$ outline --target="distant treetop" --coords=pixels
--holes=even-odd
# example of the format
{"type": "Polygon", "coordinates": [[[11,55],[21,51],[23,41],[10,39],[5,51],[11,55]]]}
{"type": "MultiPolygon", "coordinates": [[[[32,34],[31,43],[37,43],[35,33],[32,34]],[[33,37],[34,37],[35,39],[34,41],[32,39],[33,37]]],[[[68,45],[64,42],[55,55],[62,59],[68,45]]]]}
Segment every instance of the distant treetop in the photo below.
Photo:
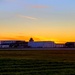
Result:
{"type": "Polygon", "coordinates": [[[33,38],[30,38],[29,42],[34,42],[33,38]]]}

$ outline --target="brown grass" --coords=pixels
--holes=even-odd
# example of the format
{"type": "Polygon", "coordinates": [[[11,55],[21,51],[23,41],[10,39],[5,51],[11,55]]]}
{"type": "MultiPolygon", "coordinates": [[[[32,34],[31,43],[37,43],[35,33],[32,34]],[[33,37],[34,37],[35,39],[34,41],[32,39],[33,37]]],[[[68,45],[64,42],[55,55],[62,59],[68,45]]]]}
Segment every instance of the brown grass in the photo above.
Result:
{"type": "Polygon", "coordinates": [[[74,61],[75,63],[75,50],[24,50],[20,51],[22,50],[18,50],[14,51],[16,50],[12,51],[14,50],[10,51],[7,50],[3,51],[1,49],[0,54],[0,58],[13,58],[17,59],[15,58],[20,59],[32,59],[45,60],[58,61],[74,61]]]}

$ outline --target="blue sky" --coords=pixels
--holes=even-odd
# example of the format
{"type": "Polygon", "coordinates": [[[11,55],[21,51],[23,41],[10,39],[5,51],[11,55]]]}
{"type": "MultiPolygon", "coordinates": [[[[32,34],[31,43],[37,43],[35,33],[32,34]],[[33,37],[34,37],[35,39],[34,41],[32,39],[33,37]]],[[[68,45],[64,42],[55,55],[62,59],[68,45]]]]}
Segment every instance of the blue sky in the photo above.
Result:
{"type": "Polygon", "coordinates": [[[60,42],[67,41],[75,41],[75,35],[74,37],[75,33],[74,34],[75,30],[75,21],[74,23],[75,19],[75,0],[0,0],[0,31],[1,37],[10,38],[10,36],[14,38],[18,38],[18,36],[31,37],[39,38],[39,39],[43,40],[47,40],[62,41],[60,42]],[[62,38],[62,36],[63,35],[66,37],[62,38]]]}

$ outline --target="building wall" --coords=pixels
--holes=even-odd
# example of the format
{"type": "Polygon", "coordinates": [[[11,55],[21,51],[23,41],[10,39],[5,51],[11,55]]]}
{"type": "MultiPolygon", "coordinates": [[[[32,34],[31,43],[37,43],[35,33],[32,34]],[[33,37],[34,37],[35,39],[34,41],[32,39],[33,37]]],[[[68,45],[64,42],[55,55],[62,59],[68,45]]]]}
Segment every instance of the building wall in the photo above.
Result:
{"type": "Polygon", "coordinates": [[[17,41],[13,41],[9,40],[11,41],[1,41],[1,44],[8,44],[15,43],[17,41]]]}
{"type": "Polygon", "coordinates": [[[5,41],[1,41],[0,47],[3,48],[27,48],[28,46],[28,42],[23,41],[19,41],[15,40],[16,41],[12,40],[14,41],[8,40],[10,41],[7,40],[5,41]]]}
{"type": "Polygon", "coordinates": [[[40,47],[44,47],[42,48],[49,47],[55,47],[55,43],[53,42],[46,41],[48,42],[45,41],[43,42],[44,41],[40,41],[38,42],[28,42],[28,46],[33,47],[37,47],[35,48],[40,47]]]}
{"type": "Polygon", "coordinates": [[[9,48],[9,45],[1,45],[1,48],[9,48]]]}
{"type": "Polygon", "coordinates": [[[56,46],[54,47],[59,48],[63,48],[64,46],[64,44],[56,44],[56,46]]]}

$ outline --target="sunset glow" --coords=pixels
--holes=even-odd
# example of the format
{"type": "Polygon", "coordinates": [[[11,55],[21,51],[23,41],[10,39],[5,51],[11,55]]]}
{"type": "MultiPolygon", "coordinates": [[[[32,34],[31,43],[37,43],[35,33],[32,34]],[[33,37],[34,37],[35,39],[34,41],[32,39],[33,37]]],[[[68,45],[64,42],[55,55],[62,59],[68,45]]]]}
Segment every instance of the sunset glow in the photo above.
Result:
{"type": "Polygon", "coordinates": [[[0,40],[23,40],[28,41],[31,37],[34,38],[35,41],[43,40],[46,41],[55,41],[57,43],[64,43],[68,41],[75,41],[75,0],[0,0],[0,40]]]}

